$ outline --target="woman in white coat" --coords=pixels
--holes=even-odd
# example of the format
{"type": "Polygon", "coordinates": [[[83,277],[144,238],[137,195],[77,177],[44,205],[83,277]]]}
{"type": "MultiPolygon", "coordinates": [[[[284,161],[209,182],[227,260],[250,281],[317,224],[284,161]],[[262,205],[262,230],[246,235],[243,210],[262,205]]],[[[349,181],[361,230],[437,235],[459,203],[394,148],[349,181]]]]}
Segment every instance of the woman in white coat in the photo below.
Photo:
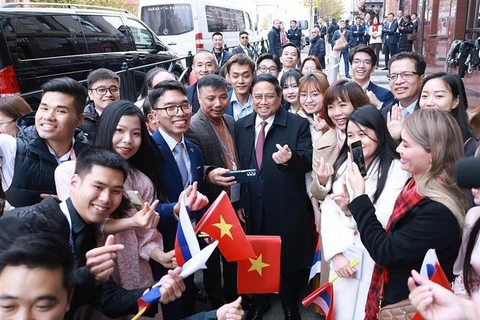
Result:
{"type": "Polygon", "coordinates": [[[321,223],[322,249],[326,260],[330,262],[330,278],[336,275],[340,277],[333,285],[335,298],[334,313],[335,320],[363,320],[365,315],[364,309],[374,266],[374,262],[362,244],[356,224],[347,207],[349,199],[349,188],[346,184],[346,159],[352,143],[360,140],[367,172],[366,185],[366,192],[375,205],[377,217],[385,228],[392,211],[397,197],[409,176],[407,172],[402,170],[398,155],[395,150],[396,146],[394,141],[388,132],[384,118],[372,104],[354,110],[348,120],[346,133],[347,138],[335,163],[329,171],[333,173],[328,184],[332,185],[332,193],[326,197],[321,206],[321,223]],[[349,261],[354,259],[360,260],[354,268],[349,267],[349,261]]]}

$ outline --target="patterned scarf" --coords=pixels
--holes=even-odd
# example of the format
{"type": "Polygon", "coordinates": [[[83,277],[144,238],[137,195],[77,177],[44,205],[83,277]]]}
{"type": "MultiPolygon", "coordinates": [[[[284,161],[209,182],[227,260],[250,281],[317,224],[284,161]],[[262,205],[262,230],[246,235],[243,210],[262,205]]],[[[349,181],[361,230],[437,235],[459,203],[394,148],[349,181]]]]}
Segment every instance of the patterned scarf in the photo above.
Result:
{"type": "MultiPolygon", "coordinates": [[[[373,320],[377,319],[377,314],[379,310],[380,299],[383,293],[383,289],[389,282],[389,276],[387,268],[384,266],[376,263],[374,269],[365,308],[365,320],[373,320]]],[[[404,216],[407,211],[416,205],[426,197],[417,192],[415,185],[415,180],[413,179],[408,180],[398,197],[397,197],[392,214],[387,224],[386,229],[387,234],[391,232],[392,225],[404,216]]]]}
{"type": "MultiPolygon", "coordinates": [[[[373,24],[372,26],[372,30],[373,32],[377,32],[378,30],[379,24],[373,24]]],[[[375,39],[378,37],[372,36],[373,39],[375,39]]]]}

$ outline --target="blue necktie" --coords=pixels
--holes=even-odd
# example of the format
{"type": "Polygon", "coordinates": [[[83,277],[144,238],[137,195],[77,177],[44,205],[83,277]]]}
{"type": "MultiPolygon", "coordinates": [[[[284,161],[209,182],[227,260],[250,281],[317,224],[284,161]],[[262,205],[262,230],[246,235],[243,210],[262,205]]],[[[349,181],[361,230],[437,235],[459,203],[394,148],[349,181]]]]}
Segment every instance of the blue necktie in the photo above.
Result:
{"type": "Polygon", "coordinates": [[[188,175],[188,170],[184,159],[182,149],[183,151],[183,143],[178,143],[173,150],[174,152],[175,159],[181,175],[184,188],[188,186],[189,182],[188,175]]]}

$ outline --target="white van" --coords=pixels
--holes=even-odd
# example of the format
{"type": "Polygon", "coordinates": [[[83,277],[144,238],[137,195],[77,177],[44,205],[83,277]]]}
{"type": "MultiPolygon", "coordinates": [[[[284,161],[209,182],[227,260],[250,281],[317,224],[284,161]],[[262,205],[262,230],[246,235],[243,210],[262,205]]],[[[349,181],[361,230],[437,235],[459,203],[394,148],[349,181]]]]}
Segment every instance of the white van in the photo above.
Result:
{"type": "Polygon", "coordinates": [[[239,32],[244,30],[249,33],[250,42],[256,41],[257,23],[252,21],[256,19],[256,2],[252,0],[237,1],[213,0],[180,0],[176,1],[168,0],[139,0],[139,17],[158,35],[160,39],[181,56],[187,55],[190,50],[193,54],[200,49],[212,50],[212,33],[221,32],[224,37],[224,41],[227,46],[235,46],[239,44],[239,32]]]}

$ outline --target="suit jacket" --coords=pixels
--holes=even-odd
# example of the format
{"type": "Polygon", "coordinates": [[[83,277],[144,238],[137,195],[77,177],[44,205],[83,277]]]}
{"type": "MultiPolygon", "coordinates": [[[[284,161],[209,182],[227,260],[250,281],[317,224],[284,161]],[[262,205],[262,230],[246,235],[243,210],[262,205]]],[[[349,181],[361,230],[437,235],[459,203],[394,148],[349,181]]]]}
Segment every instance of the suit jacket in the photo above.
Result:
{"type": "Polygon", "coordinates": [[[241,169],[257,168],[259,178],[258,182],[242,184],[240,202],[239,207],[244,207],[247,223],[247,234],[280,235],[282,240],[281,249],[281,272],[285,275],[310,266],[313,252],[313,217],[311,203],[305,189],[305,174],[311,170],[312,146],[309,124],[306,119],[290,113],[282,108],[278,108],[274,121],[265,138],[262,166],[258,168],[255,159],[255,126],[256,112],[238,120],[235,125],[236,143],[241,169]],[[272,160],[272,154],[278,150],[276,144],[283,145],[287,144],[292,152],[292,157],[286,165],[282,164],[278,165],[272,160]]]}
{"type": "Polygon", "coordinates": [[[187,87],[187,97],[189,102],[192,106],[192,112],[195,113],[200,109],[200,106],[197,93],[197,83],[195,83],[187,87]]]}
{"type": "Polygon", "coordinates": [[[214,50],[212,50],[212,53],[217,61],[218,68],[217,66],[217,72],[219,71],[222,66],[226,64],[227,61],[231,58],[232,54],[227,50],[222,50],[222,53],[220,62],[218,61],[214,50]]]}
{"type": "Polygon", "coordinates": [[[398,23],[397,20],[395,20],[391,22],[393,23],[388,23],[388,22],[383,25],[383,35],[385,35],[386,43],[392,45],[396,43],[397,43],[397,39],[396,32],[398,27],[398,23]]]}
{"type": "MultiPolygon", "coordinates": [[[[351,47],[353,42],[353,38],[351,30],[345,29],[345,38],[348,44],[342,51],[343,52],[347,51],[346,52],[348,53],[349,47],[351,47]]],[[[332,44],[335,44],[336,40],[340,39],[341,35],[341,30],[339,29],[335,31],[332,37],[332,44]]]]}
{"type": "MultiPolygon", "coordinates": [[[[187,139],[200,146],[203,156],[203,163],[205,164],[205,168],[204,172],[207,173],[212,169],[218,167],[227,168],[227,163],[228,159],[225,159],[222,146],[212,125],[201,109],[192,117],[190,127],[186,134],[187,139]]],[[[207,181],[205,184],[206,195],[211,203],[215,200],[224,188],[215,184],[213,184],[207,181]]],[[[234,142],[235,140],[235,135],[234,130],[235,122],[232,116],[224,114],[223,119],[234,142]]]]}
{"type": "Polygon", "coordinates": [[[352,37],[353,37],[351,45],[351,47],[354,47],[362,43],[363,43],[363,39],[365,34],[365,26],[363,25],[358,25],[360,26],[354,25],[352,26],[351,26],[350,30],[352,33],[352,37]]]}
{"type": "Polygon", "coordinates": [[[367,90],[373,92],[378,99],[382,102],[383,102],[382,107],[385,106],[390,105],[395,99],[392,93],[388,90],[375,84],[371,81],[367,87],[367,90]]]}
{"type": "MultiPolygon", "coordinates": [[[[166,204],[161,204],[156,208],[159,213],[161,222],[158,226],[158,230],[162,233],[165,252],[174,248],[174,244],[177,227],[177,219],[173,211],[173,207],[176,203],[180,194],[184,189],[181,175],[176,162],[170,149],[160,132],[156,130],[152,137],[157,145],[165,160],[165,165],[161,168],[160,175],[161,184],[166,188],[165,193],[170,203],[166,204]]],[[[202,193],[203,183],[203,158],[202,153],[199,147],[185,138],[185,146],[191,162],[190,171],[192,178],[192,182],[198,181],[198,190],[202,193]]],[[[198,221],[200,218],[200,212],[190,212],[190,217],[198,221]]]]}
{"type": "MultiPolygon", "coordinates": [[[[248,56],[254,60],[256,60],[257,53],[256,55],[256,53],[250,45],[247,47],[248,55],[248,56]]],[[[240,45],[236,47],[232,50],[232,55],[234,55],[240,53],[245,54],[245,52],[241,46],[240,45]]]]}
{"type": "Polygon", "coordinates": [[[390,280],[384,289],[384,296],[383,305],[392,304],[408,298],[409,292],[407,285],[407,281],[412,269],[420,270],[423,260],[428,249],[435,248],[441,266],[450,282],[453,278],[453,266],[458,253],[461,240],[461,229],[456,219],[448,208],[442,204],[427,198],[423,200],[416,206],[408,210],[403,217],[393,224],[389,235],[377,219],[374,206],[367,195],[361,195],[353,200],[348,206],[357,224],[362,242],[373,260],[378,263],[387,267],[390,280]]]}

